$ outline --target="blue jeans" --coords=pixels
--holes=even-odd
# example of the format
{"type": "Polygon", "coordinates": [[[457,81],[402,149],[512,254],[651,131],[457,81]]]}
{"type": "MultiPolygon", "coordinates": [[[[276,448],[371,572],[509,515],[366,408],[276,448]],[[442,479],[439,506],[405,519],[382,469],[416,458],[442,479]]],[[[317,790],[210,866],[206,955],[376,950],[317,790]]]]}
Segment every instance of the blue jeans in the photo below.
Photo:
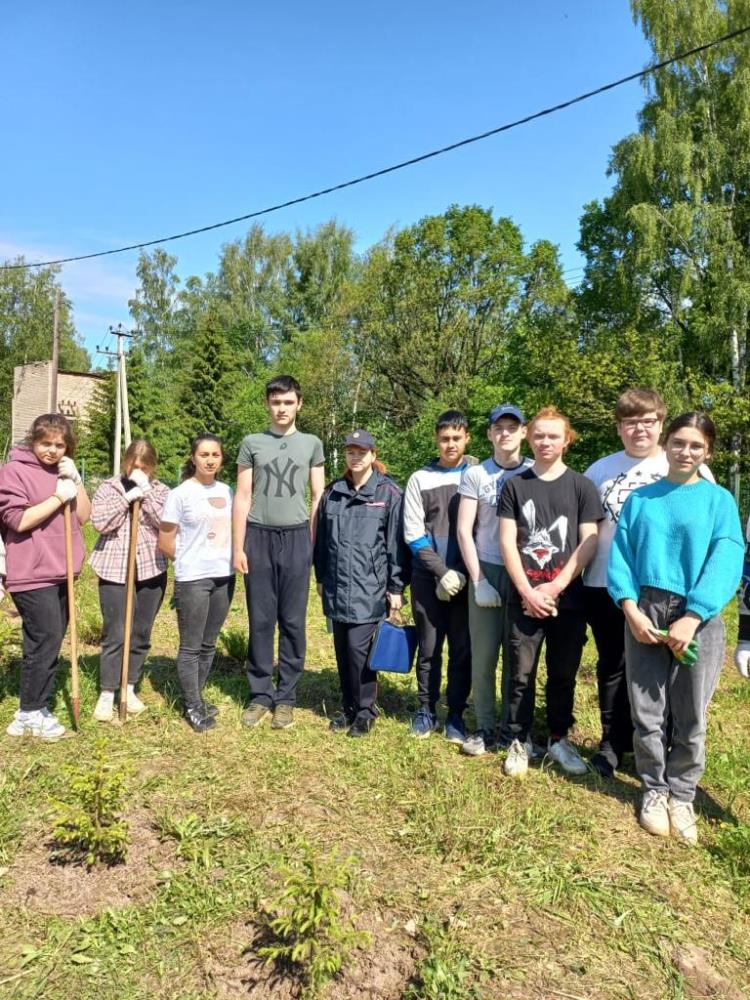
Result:
{"type": "Polygon", "coordinates": [[[227,615],[234,594],[235,576],[175,582],[175,595],[179,632],[179,647],[177,659],[177,671],[186,709],[200,709],[203,703],[202,694],[212,666],[217,638],[227,615]]]}
{"type": "MultiPolygon", "coordinates": [[[[688,803],[693,801],[698,783],[705,768],[706,711],[718,683],[725,653],[725,635],[722,620],[717,616],[700,624],[695,636],[698,646],[698,661],[691,666],[679,664],[666,644],[651,645],[637,642],[627,626],[625,633],[626,671],[635,732],[634,747],[636,767],[644,789],[672,795],[675,800],[688,803]],[[673,722],[671,748],[667,744],[667,721],[671,711],[673,722]]],[[[637,604],[657,628],[664,629],[684,614],[685,598],[657,588],[643,587],[637,604]]]]}

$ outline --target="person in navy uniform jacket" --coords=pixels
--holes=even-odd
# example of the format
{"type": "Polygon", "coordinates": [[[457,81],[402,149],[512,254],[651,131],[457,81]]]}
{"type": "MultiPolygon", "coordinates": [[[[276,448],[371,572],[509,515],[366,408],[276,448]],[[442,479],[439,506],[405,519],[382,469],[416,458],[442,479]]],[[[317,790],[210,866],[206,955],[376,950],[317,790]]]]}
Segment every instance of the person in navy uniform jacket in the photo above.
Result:
{"type": "Polygon", "coordinates": [[[402,492],[377,460],[375,439],[368,431],[359,429],[347,435],[344,444],[347,467],[344,475],[326,488],[318,510],[313,562],[324,613],[332,623],[335,651],[342,693],[343,711],[329,723],[332,731],[358,738],[370,732],[377,716],[377,677],[367,666],[369,651],[376,627],[389,611],[401,609],[408,553],[402,538],[401,520],[402,492]]]}

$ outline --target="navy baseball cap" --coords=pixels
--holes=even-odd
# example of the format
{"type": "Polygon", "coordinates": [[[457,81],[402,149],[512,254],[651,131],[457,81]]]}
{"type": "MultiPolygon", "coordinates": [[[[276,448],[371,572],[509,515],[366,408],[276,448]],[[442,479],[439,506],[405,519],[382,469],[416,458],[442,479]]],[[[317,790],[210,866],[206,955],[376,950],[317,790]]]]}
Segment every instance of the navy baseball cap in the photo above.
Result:
{"type": "Polygon", "coordinates": [[[494,407],[489,416],[489,426],[493,425],[496,421],[505,416],[513,418],[524,426],[526,422],[523,412],[516,406],[509,404],[502,404],[494,407]]]}
{"type": "Polygon", "coordinates": [[[362,429],[357,429],[347,435],[344,443],[344,447],[351,446],[355,446],[367,450],[376,450],[375,438],[367,431],[362,429]]]}

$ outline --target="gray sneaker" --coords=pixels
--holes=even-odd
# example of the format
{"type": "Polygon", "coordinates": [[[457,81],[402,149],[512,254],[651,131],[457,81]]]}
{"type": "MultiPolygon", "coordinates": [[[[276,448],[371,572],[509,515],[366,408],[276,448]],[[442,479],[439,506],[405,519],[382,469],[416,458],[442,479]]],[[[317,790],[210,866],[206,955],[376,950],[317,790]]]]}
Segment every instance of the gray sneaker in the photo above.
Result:
{"type": "Polygon", "coordinates": [[[271,711],[269,707],[259,703],[255,703],[243,712],[241,717],[241,721],[244,726],[251,729],[257,727],[263,721],[265,717],[270,715],[271,711]]]}
{"type": "Polygon", "coordinates": [[[497,748],[493,735],[485,730],[479,729],[473,734],[467,737],[461,745],[461,752],[470,756],[481,756],[488,752],[497,748]]]}
{"type": "Polygon", "coordinates": [[[272,729],[285,729],[294,726],[293,710],[293,706],[286,704],[280,704],[275,707],[273,715],[272,729]]]}

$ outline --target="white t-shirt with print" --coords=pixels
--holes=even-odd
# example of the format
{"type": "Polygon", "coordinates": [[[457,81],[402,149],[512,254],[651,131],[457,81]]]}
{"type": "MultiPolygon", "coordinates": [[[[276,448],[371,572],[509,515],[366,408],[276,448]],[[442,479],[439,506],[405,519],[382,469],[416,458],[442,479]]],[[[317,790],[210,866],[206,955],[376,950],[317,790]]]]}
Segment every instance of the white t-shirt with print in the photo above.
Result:
{"type": "Polygon", "coordinates": [[[530,459],[525,458],[517,465],[507,469],[499,466],[491,456],[480,464],[467,468],[462,475],[459,491],[459,495],[470,497],[478,502],[474,531],[474,535],[478,558],[485,563],[503,565],[499,542],[499,526],[497,514],[497,507],[504,483],[533,464],[530,459]]]}
{"type": "MultiPolygon", "coordinates": [[[[610,551],[622,507],[633,490],[664,478],[669,470],[666,456],[663,451],[656,456],[643,459],[630,456],[624,450],[605,457],[592,464],[584,473],[597,487],[605,515],[604,520],[600,522],[596,555],[585,571],[584,584],[590,587],[607,587],[607,568],[610,551]]],[[[715,481],[710,469],[703,465],[700,470],[701,477],[712,483],[715,481]]]]}
{"type": "Polygon", "coordinates": [[[188,479],[170,492],[162,512],[162,521],[178,525],[175,561],[175,579],[179,582],[187,582],[201,579],[233,576],[231,519],[232,511],[232,489],[220,481],[205,486],[193,479],[188,479]]]}

